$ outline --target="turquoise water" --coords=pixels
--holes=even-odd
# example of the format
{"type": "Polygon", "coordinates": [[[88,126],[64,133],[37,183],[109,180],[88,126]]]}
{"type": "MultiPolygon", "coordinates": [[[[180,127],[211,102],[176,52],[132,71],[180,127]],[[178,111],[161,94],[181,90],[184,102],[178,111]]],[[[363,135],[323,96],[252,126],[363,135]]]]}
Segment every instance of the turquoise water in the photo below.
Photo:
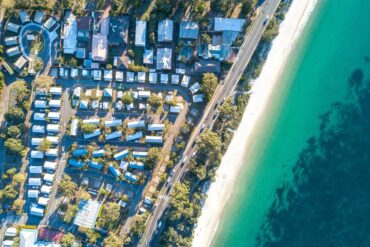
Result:
{"type": "MultiPolygon", "coordinates": [[[[259,123],[260,129],[252,136],[255,141],[249,149],[245,151],[245,168],[239,175],[235,190],[231,193],[211,246],[257,246],[256,238],[261,235],[262,226],[268,225],[280,230],[289,228],[294,220],[304,217],[303,215],[289,215],[289,209],[286,213],[292,221],[288,223],[281,219],[285,218],[272,206],[277,197],[277,189],[285,183],[292,183],[292,168],[300,164],[299,156],[308,145],[307,141],[312,137],[318,137],[322,135],[319,124],[323,124],[321,116],[331,110],[332,103],[345,101],[348,94],[348,80],[357,68],[365,78],[370,78],[370,27],[370,0],[321,0],[318,4],[297,45],[281,78],[279,86],[270,103],[264,118],[259,123]]],[[[259,245],[272,246],[311,246],[308,242],[304,244],[297,242],[290,236],[289,241],[272,244],[275,240],[271,242],[260,241],[259,245]]],[[[285,232],[280,236],[286,240],[288,235],[305,235],[308,231],[300,229],[305,233],[285,232]]],[[[340,246],[327,244],[324,241],[315,246],[340,246]]],[[[328,164],[340,163],[343,159],[328,161],[328,164]]],[[[290,201],[284,201],[288,208],[290,201]]],[[[321,204],[328,203],[325,198],[321,204]]],[[[370,137],[370,133],[362,133],[370,137]]],[[[290,210],[297,213],[303,211],[290,210]]],[[[354,246],[369,246],[367,245],[350,245],[354,246]]],[[[321,203],[319,200],[311,203],[321,203]]],[[[310,228],[315,228],[314,223],[310,228]]],[[[283,188],[280,192],[285,193],[283,188]]]]}

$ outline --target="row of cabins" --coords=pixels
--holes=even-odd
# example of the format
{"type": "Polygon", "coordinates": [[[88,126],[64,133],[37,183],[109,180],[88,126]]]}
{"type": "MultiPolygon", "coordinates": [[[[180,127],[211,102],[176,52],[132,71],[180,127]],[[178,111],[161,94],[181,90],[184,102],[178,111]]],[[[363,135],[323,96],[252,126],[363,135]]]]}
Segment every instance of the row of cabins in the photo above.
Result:
{"type": "Polygon", "coordinates": [[[36,99],[34,102],[34,108],[35,110],[32,119],[33,124],[31,129],[32,133],[31,144],[32,149],[30,154],[31,160],[28,170],[28,183],[27,198],[31,200],[35,200],[30,209],[30,214],[39,217],[43,217],[45,209],[49,201],[50,192],[51,193],[57,167],[56,159],[59,155],[59,151],[58,146],[60,142],[60,138],[58,135],[60,131],[60,122],[61,114],[60,114],[62,87],[51,87],[48,92],[44,90],[36,90],[36,99]],[[44,152],[37,149],[44,141],[50,142],[52,146],[51,148],[44,152]],[[45,98],[49,96],[52,96],[48,103],[45,98]],[[39,160],[43,161],[43,165],[39,165],[39,160]],[[44,110],[48,108],[50,110],[46,113],[44,110]],[[44,160],[45,155],[49,160],[44,160]]]}
{"type": "MultiPolygon", "coordinates": [[[[100,118],[93,118],[91,119],[82,120],[82,124],[89,124],[96,125],[96,130],[93,132],[88,134],[84,134],[84,139],[89,139],[100,136],[102,133],[100,129],[100,118]]],[[[146,129],[146,125],[144,120],[139,120],[135,121],[131,121],[127,123],[127,129],[146,129]]],[[[145,142],[151,144],[163,144],[163,137],[161,136],[145,135],[145,142]]],[[[160,123],[153,124],[148,124],[147,130],[153,132],[161,133],[164,131],[165,125],[160,123]]],[[[123,125],[123,119],[115,119],[113,120],[108,120],[104,121],[104,127],[117,127],[123,125]]],[[[124,136],[126,141],[135,141],[140,139],[144,137],[143,131],[138,131],[133,134],[124,136]]],[[[74,118],[71,122],[70,136],[77,136],[78,132],[79,120],[74,118]]],[[[114,131],[108,134],[105,134],[105,140],[107,141],[122,137],[122,131],[114,131]]]]}

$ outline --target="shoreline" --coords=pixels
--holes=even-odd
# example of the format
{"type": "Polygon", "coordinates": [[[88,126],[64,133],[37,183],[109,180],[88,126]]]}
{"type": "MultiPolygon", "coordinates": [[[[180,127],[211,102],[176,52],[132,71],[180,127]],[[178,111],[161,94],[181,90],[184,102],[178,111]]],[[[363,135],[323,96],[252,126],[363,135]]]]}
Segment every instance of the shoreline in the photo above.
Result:
{"type": "Polygon", "coordinates": [[[197,247],[210,246],[213,238],[217,230],[223,209],[229,199],[230,195],[229,191],[233,189],[239,172],[245,162],[245,158],[243,154],[246,149],[252,144],[250,138],[255,129],[258,121],[262,116],[269,101],[271,95],[276,88],[280,78],[281,72],[296,41],[299,37],[309,18],[315,7],[318,0],[295,0],[291,4],[283,22],[280,24],[278,36],[273,40],[271,49],[264,65],[260,76],[252,83],[251,96],[240,123],[227,150],[223,156],[221,164],[216,173],[216,180],[211,185],[207,193],[207,198],[203,206],[201,216],[199,217],[197,227],[195,228],[192,246],[197,247]]]}

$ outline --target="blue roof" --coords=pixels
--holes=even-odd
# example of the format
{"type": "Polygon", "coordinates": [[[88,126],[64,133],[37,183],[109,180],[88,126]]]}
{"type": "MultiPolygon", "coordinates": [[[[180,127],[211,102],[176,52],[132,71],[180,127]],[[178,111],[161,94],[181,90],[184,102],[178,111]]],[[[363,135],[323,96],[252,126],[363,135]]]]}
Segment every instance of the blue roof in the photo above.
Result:
{"type": "Polygon", "coordinates": [[[89,152],[84,148],[79,148],[81,149],[75,149],[73,152],[73,156],[77,156],[76,157],[85,155],[89,152]]]}
{"type": "Polygon", "coordinates": [[[114,157],[115,160],[120,160],[128,156],[129,152],[128,149],[126,149],[120,152],[115,154],[114,157]]]}
{"type": "Polygon", "coordinates": [[[119,170],[112,165],[109,165],[109,169],[112,173],[114,175],[117,177],[119,177],[121,173],[120,172],[119,170]]]}
{"type": "Polygon", "coordinates": [[[141,162],[130,162],[129,165],[130,168],[135,169],[139,169],[143,170],[144,168],[144,164],[141,162]]]}
{"type": "Polygon", "coordinates": [[[78,167],[82,167],[86,164],[82,161],[81,161],[74,159],[70,159],[68,164],[72,166],[78,167]]]}
{"type": "Polygon", "coordinates": [[[144,158],[148,156],[148,152],[144,151],[134,151],[133,153],[133,157],[136,158],[144,158]]]}
{"type": "Polygon", "coordinates": [[[124,175],[124,177],[128,180],[133,182],[137,182],[137,176],[129,172],[126,172],[124,175]]]}
{"type": "Polygon", "coordinates": [[[105,150],[103,149],[99,149],[101,150],[97,150],[93,151],[92,156],[95,157],[100,157],[104,156],[105,152],[105,150]]]}
{"type": "Polygon", "coordinates": [[[93,161],[89,161],[88,164],[90,167],[100,170],[103,166],[103,165],[97,162],[93,161]]]}

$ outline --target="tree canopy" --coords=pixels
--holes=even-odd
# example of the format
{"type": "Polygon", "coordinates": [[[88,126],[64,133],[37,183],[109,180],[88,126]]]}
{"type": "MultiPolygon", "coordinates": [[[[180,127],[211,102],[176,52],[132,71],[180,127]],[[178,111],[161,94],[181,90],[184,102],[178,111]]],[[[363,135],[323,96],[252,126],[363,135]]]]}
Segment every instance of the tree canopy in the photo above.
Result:
{"type": "Polygon", "coordinates": [[[22,143],[19,139],[11,138],[10,138],[5,141],[4,145],[6,149],[10,154],[14,154],[22,156],[24,155],[23,152],[25,149],[25,148],[22,143]]]}
{"type": "Polygon", "coordinates": [[[44,75],[39,75],[41,76],[36,77],[33,82],[35,87],[36,88],[42,90],[48,91],[53,84],[54,86],[54,81],[52,77],[44,75]]]}
{"type": "Polygon", "coordinates": [[[88,123],[82,124],[82,128],[81,126],[82,131],[84,134],[88,134],[92,133],[97,129],[96,125],[88,123]]]}
{"type": "Polygon", "coordinates": [[[153,93],[152,93],[149,98],[148,100],[148,104],[152,107],[156,108],[161,106],[162,104],[162,100],[157,94],[153,93]]]}
{"type": "Polygon", "coordinates": [[[23,113],[22,109],[15,107],[9,107],[8,111],[5,114],[5,120],[13,124],[18,124],[23,122],[25,117],[24,112],[23,113]]]}
{"type": "Polygon", "coordinates": [[[58,188],[59,192],[63,194],[65,196],[71,198],[69,197],[73,197],[76,193],[77,189],[77,185],[76,183],[72,181],[71,177],[65,174],[64,174],[62,179],[61,180],[58,188]]]}
{"type": "Polygon", "coordinates": [[[74,243],[75,239],[74,235],[71,233],[66,233],[68,234],[64,234],[60,241],[61,245],[64,247],[72,247],[74,243]]]}
{"type": "Polygon", "coordinates": [[[123,245],[124,244],[122,239],[116,235],[114,233],[110,232],[107,238],[104,239],[103,244],[104,246],[109,247],[122,247],[123,245]]]}
{"type": "Polygon", "coordinates": [[[203,76],[202,80],[201,89],[204,93],[206,98],[208,101],[211,99],[218,84],[218,80],[214,73],[204,73],[203,76]]]}

